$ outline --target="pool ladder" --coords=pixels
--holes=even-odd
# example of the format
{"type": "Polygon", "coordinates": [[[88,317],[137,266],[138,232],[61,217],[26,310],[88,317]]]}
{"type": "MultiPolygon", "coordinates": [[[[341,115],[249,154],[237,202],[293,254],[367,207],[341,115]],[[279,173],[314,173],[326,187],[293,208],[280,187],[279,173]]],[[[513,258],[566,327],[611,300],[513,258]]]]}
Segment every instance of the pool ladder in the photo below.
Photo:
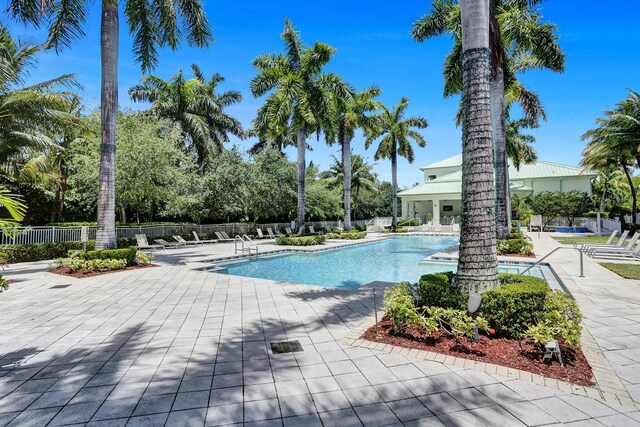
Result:
{"type": "Polygon", "coordinates": [[[254,252],[257,259],[259,255],[259,249],[257,244],[248,236],[245,234],[241,236],[237,234],[234,239],[235,251],[236,254],[241,253],[248,253],[249,259],[254,252]]]}

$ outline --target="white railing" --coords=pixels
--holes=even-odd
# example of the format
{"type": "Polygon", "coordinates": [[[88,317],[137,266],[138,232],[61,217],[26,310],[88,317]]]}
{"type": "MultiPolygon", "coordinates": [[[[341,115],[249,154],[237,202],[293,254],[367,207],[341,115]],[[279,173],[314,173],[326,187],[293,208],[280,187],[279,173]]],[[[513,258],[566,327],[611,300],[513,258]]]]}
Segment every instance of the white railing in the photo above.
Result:
{"type": "MultiPolygon", "coordinates": [[[[133,237],[137,234],[144,234],[148,237],[191,234],[193,230],[200,234],[212,234],[217,231],[226,231],[229,235],[244,234],[255,235],[258,227],[264,231],[269,227],[276,231],[284,232],[285,227],[290,227],[290,223],[264,223],[260,224],[244,223],[231,223],[229,224],[173,224],[117,226],[116,231],[117,237],[133,237]]],[[[81,241],[82,226],[27,226],[25,227],[17,227],[15,235],[7,235],[0,231],[0,244],[5,245],[72,241],[81,241]]],[[[339,221],[311,221],[306,223],[307,226],[311,225],[318,228],[330,228],[338,226],[339,221]]],[[[87,226],[87,235],[89,240],[95,239],[96,233],[96,226],[87,226]]],[[[352,220],[352,226],[364,224],[372,220],[352,220]]]]}
{"type": "Polygon", "coordinates": [[[616,230],[620,232],[622,228],[620,221],[615,219],[602,219],[602,227],[603,229],[612,230],[616,230]]]}

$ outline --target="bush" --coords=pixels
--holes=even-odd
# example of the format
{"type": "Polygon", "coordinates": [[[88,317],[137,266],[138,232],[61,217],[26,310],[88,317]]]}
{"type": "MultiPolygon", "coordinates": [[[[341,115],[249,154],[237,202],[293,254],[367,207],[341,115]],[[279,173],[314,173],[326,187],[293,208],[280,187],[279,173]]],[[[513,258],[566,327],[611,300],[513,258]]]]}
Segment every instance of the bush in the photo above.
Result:
{"type": "MultiPolygon", "coordinates": [[[[11,263],[26,262],[31,262],[58,258],[66,256],[69,250],[83,250],[82,242],[76,241],[70,242],[57,242],[28,244],[5,245],[0,249],[6,253],[6,260],[11,263]]],[[[94,242],[90,240],[87,244],[87,250],[93,250],[94,246],[94,242]]]]}
{"type": "Polygon", "coordinates": [[[548,342],[552,340],[557,340],[571,347],[578,347],[580,343],[581,328],[580,323],[582,319],[582,315],[576,302],[567,293],[560,291],[554,291],[546,294],[544,305],[544,310],[540,320],[537,324],[530,326],[526,332],[536,343],[543,346],[548,342]]]}
{"type": "Polygon", "coordinates": [[[326,235],[314,235],[306,236],[292,235],[290,236],[276,237],[276,245],[301,246],[307,246],[316,245],[324,243],[326,239],[326,235]]]}
{"type": "Polygon", "coordinates": [[[361,232],[366,231],[367,226],[365,225],[367,224],[359,224],[354,227],[355,229],[356,230],[361,232]]]}
{"type": "Polygon", "coordinates": [[[439,273],[423,275],[415,287],[415,293],[417,298],[417,302],[420,307],[435,307],[450,308],[460,310],[466,310],[467,304],[468,296],[460,292],[453,283],[454,272],[448,272],[446,273],[439,273]]]}
{"type": "Polygon", "coordinates": [[[326,237],[330,239],[335,239],[354,240],[365,239],[367,232],[348,231],[348,232],[343,231],[338,232],[332,232],[327,234],[326,237]]]}
{"type": "Polygon", "coordinates": [[[545,281],[539,278],[528,276],[505,274],[500,275],[501,287],[485,292],[482,296],[482,302],[479,312],[496,331],[498,335],[516,339],[521,337],[528,329],[532,325],[536,324],[543,312],[546,296],[550,291],[545,281]]]}
{"type": "Polygon", "coordinates": [[[426,310],[426,316],[429,320],[424,323],[428,324],[432,323],[439,329],[450,335],[454,336],[458,341],[464,337],[471,338],[474,336],[474,328],[485,331],[489,329],[487,320],[479,316],[473,317],[468,315],[466,310],[447,309],[439,307],[431,307],[426,310]]]}
{"type": "Polygon", "coordinates": [[[7,280],[4,276],[0,275],[0,294],[9,288],[8,279],[7,280]]]}
{"type": "Polygon", "coordinates": [[[88,260],[99,259],[122,259],[126,260],[127,266],[132,266],[136,264],[136,256],[137,250],[134,246],[129,248],[106,250],[97,250],[87,251],[86,254],[73,250],[68,252],[70,256],[74,253],[78,253],[78,257],[82,259],[88,260]]]}
{"type": "Polygon", "coordinates": [[[398,222],[398,226],[403,227],[410,226],[412,227],[419,226],[422,224],[421,220],[416,218],[417,219],[407,219],[399,220],[398,222]]]}
{"type": "Polygon", "coordinates": [[[523,238],[510,238],[506,240],[498,240],[497,245],[497,250],[499,255],[505,254],[530,255],[533,253],[533,244],[529,242],[523,238]]]}
{"type": "Polygon", "coordinates": [[[411,291],[411,285],[407,282],[403,282],[389,289],[385,289],[384,294],[384,300],[385,306],[384,315],[394,324],[394,333],[399,333],[403,331],[406,326],[419,322],[420,314],[415,304],[413,295],[411,291]]]}
{"type": "Polygon", "coordinates": [[[82,271],[92,272],[95,271],[107,271],[123,269],[127,266],[127,259],[94,259],[72,258],[59,258],[54,261],[51,266],[52,268],[67,267],[71,272],[82,271]]]}
{"type": "Polygon", "coordinates": [[[398,226],[394,227],[390,226],[385,226],[385,229],[391,231],[389,232],[402,233],[409,231],[406,228],[398,226]]]}

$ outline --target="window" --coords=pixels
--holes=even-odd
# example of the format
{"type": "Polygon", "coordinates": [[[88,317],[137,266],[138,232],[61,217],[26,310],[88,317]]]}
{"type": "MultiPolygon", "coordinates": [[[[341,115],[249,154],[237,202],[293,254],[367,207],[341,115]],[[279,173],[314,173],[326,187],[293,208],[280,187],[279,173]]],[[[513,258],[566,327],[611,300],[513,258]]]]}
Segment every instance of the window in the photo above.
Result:
{"type": "Polygon", "coordinates": [[[443,205],[442,208],[443,212],[452,212],[453,210],[453,206],[451,205],[443,205]]]}

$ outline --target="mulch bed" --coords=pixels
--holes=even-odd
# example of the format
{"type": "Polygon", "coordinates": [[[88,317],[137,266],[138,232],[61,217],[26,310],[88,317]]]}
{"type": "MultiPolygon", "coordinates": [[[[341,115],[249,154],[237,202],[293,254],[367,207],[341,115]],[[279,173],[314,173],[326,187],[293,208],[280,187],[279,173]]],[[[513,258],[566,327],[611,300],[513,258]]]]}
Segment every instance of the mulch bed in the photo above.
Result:
{"type": "Polygon", "coordinates": [[[543,362],[544,351],[530,342],[522,341],[522,348],[517,340],[498,338],[490,338],[481,335],[478,342],[464,339],[461,343],[456,343],[455,339],[438,332],[426,337],[420,336],[416,331],[409,328],[403,333],[399,335],[393,333],[391,321],[384,319],[379,323],[379,334],[376,336],[375,325],[368,329],[361,338],[371,341],[414,349],[434,352],[517,369],[584,386],[594,386],[592,370],[581,349],[562,348],[564,367],[554,360],[550,365],[543,362]]]}
{"type": "Polygon", "coordinates": [[[83,278],[96,276],[130,270],[142,269],[147,268],[153,267],[157,267],[160,265],[152,264],[141,265],[129,266],[121,269],[113,270],[89,271],[85,270],[81,270],[72,272],[66,267],[59,267],[48,271],[49,272],[69,277],[79,278],[83,278]]]}

